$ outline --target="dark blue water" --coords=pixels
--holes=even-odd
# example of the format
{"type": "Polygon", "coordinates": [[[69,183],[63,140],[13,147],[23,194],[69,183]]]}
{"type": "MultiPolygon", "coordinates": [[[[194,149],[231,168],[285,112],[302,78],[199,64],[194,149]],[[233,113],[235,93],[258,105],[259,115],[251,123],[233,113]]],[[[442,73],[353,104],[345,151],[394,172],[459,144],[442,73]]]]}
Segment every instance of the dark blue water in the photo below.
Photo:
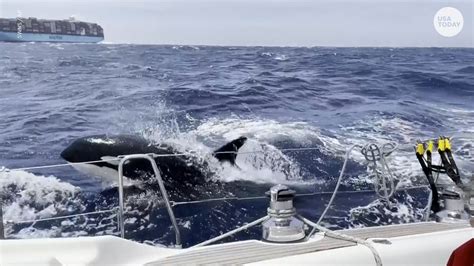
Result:
{"type": "MultiPolygon", "coordinates": [[[[239,136],[250,138],[241,151],[259,151],[238,156],[239,168],[215,166],[221,170],[207,182],[249,181],[246,196],[261,196],[261,184],[285,183],[310,187],[313,192],[332,191],[342,163],[344,151],[353,144],[397,142],[400,148],[388,158],[399,187],[426,184],[413,153],[415,141],[444,135],[453,136],[456,159],[464,177],[470,177],[474,170],[474,49],[400,48],[301,48],[150,46],[126,45],[31,44],[0,44],[0,165],[10,169],[22,167],[65,163],[59,156],[60,152],[76,138],[94,134],[137,134],[158,142],[168,143],[183,151],[194,150],[205,159],[212,150],[239,136]],[[282,152],[282,148],[316,147],[317,150],[282,152]]],[[[100,194],[104,189],[112,185],[80,173],[69,167],[6,172],[0,173],[0,190],[6,220],[21,221],[107,209],[117,205],[116,195],[100,194]]],[[[397,192],[390,205],[376,201],[377,197],[374,192],[350,193],[373,188],[371,173],[359,151],[354,151],[342,189],[325,221],[326,226],[337,228],[418,221],[422,219],[427,196],[426,189],[397,192]]],[[[178,205],[175,209],[185,244],[190,245],[229,230],[265,215],[267,203],[264,199],[178,205]]],[[[174,241],[166,211],[158,205],[161,196],[134,194],[127,198],[127,236],[135,240],[168,245],[174,241]]],[[[7,224],[8,237],[53,237],[86,235],[117,234],[116,219],[112,213],[50,222],[7,224]]],[[[317,220],[330,194],[299,197],[297,204],[301,214],[317,220]]],[[[237,235],[234,239],[246,239],[260,236],[258,229],[237,235]]],[[[209,195],[222,195],[221,191],[204,191],[209,195]]]]}

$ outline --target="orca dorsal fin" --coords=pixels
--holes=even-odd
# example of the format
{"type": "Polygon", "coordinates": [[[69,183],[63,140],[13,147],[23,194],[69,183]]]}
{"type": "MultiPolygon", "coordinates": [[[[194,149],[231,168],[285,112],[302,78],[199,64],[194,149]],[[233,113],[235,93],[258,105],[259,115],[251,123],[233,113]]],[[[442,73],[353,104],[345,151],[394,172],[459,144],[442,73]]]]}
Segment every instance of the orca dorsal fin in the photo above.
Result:
{"type": "Polygon", "coordinates": [[[213,152],[214,157],[215,157],[221,162],[228,162],[233,165],[235,165],[237,154],[236,154],[240,148],[244,145],[247,139],[246,137],[240,137],[236,139],[235,139],[221,147],[213,152]]]}

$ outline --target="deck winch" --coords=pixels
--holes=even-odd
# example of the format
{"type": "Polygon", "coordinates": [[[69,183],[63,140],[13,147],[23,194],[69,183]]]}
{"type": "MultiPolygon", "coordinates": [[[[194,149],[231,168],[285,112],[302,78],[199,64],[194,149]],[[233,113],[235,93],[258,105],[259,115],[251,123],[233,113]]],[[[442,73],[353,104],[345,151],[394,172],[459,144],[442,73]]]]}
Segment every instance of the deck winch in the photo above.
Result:
{"type": "Polygon", "coordinates": [[[436,220],[439,222],[452,222],[450,223],[456,222],[465,223],[469,221],[470,217],[466,210],[466,205],[465,207],[466,199],[465,201],[466,196],[463,190],[456,186],[452,186],[445,188],[441,194],[441,198],[444,204],[444,208],[440,211],[436,213],[436,220]]]}
{"type": "Polygon", "coordinates": [[[270,205],[266,212],[270,218],[262,224],[263,229],[262,234],[263,241],[278,242],[282,243],[298,241],[305,238],[304,224],[302,221],[295,217],[296,211],[293,205],[293,200],[295,196],[295,191],[284,185],[280,184],[272,187],[266,194],[270,197],[270,205]]]}

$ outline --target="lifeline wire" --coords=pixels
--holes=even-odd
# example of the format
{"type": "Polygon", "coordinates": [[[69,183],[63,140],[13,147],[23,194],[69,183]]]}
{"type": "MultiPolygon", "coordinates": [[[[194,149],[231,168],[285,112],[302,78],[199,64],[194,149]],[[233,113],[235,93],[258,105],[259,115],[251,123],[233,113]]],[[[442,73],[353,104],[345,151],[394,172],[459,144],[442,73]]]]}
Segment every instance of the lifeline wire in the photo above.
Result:
{"type": "MultiPolygon", "coordinates": [[[[0,172],[22,171],[29,170],[41,169],[61,167],[78,165],[87,164],[91,164],[103,162],[120,161],[123,157],[128,155],[120,155],[115,158],[104,160],[97,160],[81,162],[70,163],[47,165],[26,167],[10,169],[3,167],[0,168],[0,172]]],[[[150,154],[153,158],[166,157],[178,157],[191,155],[196,152],[191,151],[187,153],[167,154],[150,154]]],[[[240,152],[229,151],[225,152],[216,152],[212,154],[237,154],[235,155],[244,154],[262,153],[265,151],[252,151],[240,152]]],[[[300,151],[321,150],[317,147],[308,147],[306,148],[292,148],[278,149],[281,151],[300,151]]],[[[133,154],[128,154],[131,155],[133,154]]]]}
{"type": "Polygon", "coordinates": [[[83,213],[70,215],[55,217],[45,218],[33,220],[15,221],[8,220],[4,223],[17,224],[31,223],[33,224],[37,222],[48,221],[63,219],[72,218],[80,216],[85,216],[94,214],[107,213],[117,211],[117,208],[114,208],[110,210],[102,210],[98,211],[90,212],[83,213]]]}
{"type": "MultiPolygon", "coordinates": [[[[332,204],[338,191],[340,185],[346,168],[350,153],[355,147],[362,147],[364,151],[369,145],[363,147],[359,145],[352,145],[346,152],[343,166],[336,185],[335,189],[332,193],[332,195],[325,209],[317,222],[318,225],[325,216],[332,204]]],[[[16,171],[23,170],[42,169],[47,168],[68,166],[72,165],[89,164],[101,162],[119,161],[126,155],[122,155],[112,159],[89,161],[85,162],[73,163],[59,164],[43,166],[38,166],[10,169],[0,168],[0,171],[16,171]]],[[[260,199],[265,197],[261,196],[259,197],[255,197],[239,198],[235,197],[229,198],[221,198],[209,199],[185,202],[172,202],[173,206],[207,202],[225,200],[241,200],[260,199]]],[[[168,154],[148,154],[154,158],[161,157],[172,157],[185,156],[191,154],[192,153],[168,154]]],[[[293,151],[316,150],[321,149],[317,147],[308,147],[306,148],[291,148],[279,149],[282,151],[293,151]]],[[[234,152],[230,151],[228,152],[217,152],[213,154],[240,154],[259,153],[264,151],[234,152]]],[[[389,151],[384,151],[385,154],[379,153],[383,160],[385,155],[388,155],[396,149],[396,145],[384,145],[383,148],[390,146],[389,151]]],[[[329,192],[317,192],[315,193],[301,194],[298,196],[324,194],[329,194],[329,192]]],[[[355,191],[352,193],[359,193],[363,191],[355,191]]],[[[308,235],[311,235],[316,231],[314,230],[308,235]]],[[[55,218],[46,218],[50,220],[55,218]]],[[[385,160],[382,161],[386,164],[385,160]]]]}
{"type": "MultiPolygon", "coordinates": [[[[117,211],[117,207],[110,210],[102,210],[91,212],[75,214],[63,216],[59,216],[47,218],[43,218],[34,220],[29,220],[17,221],[9,220],[3,221],[7,224],[18,224],[31,223],[33,224],[37,222],[57,220],[71,218],[96,214],[113,212],[117,211]]],[[[180,202],[170,201],[173,207],[174,206],[203,203],[219,201],[232,200],[242,201],[247,200],[262,199],[269,198],[266,196],[258,196],[256,197],[244,197],[240,198],[236,197],[229,197],[215,198],[200,200],[180,202]]],[[[310,196],[328,194],[332,194],[335,192],[325,191],[320,192],[296,194],[296,197],[306,196],[310,196]]],[[[355,191],[343,191],[338,193],[350,194],[363,193],[376,192],[373,190],[357,190],[355,191]]],[[[424,188],[428,189],[429,187],[425,185],[420,185],[418,186],[408,187],[399,190],[404,190],[424,188]]],[[[429,205],[427,208],[429,209],[429,205]]]]}

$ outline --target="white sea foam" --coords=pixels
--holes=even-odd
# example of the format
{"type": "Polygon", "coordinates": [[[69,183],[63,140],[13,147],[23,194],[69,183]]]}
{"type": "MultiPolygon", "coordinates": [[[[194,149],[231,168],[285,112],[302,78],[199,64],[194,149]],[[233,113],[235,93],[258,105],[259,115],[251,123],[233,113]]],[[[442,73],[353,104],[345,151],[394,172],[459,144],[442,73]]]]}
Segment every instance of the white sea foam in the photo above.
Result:
{"type": "Polygon", "coordinates": [[[48,45],[50,46],[49,47],[55,48],[59,50],[64,50],[64,46],[63,48],[62,44],[52,43],[48,45]]]}
{"type": "Polygon", "coordinates": [[[256,141],[257,140],[249,140],[240,150],[241,154],[237,157],[236,164],[240,167],[224,166],[219,174],[221,180],[229,182],[229,181],[240,180],[247,180],[259,183],[264,183],[268,182],[275,183],[287,183],[301,180],[299,164],[288,156],[272,145],[256,141]]]}
{"type": "MultiPolygon", "coordinates": [[[[366,223],[379,225],[383,225],[403,223],[408,223],[420,221],[424,218],[425,212],[424,205],[422,208],[414,206],[416,205],[415,200],[408,194],[406,194],[405,198],[400,200],[392,199],[389,203],[379,200],[375,200],[367,205],[354,208],[349,211],[349,222],[352,227],[363,227],[366,223]]],[[[402,194],[407,192],[398,192],[402,194]]]]}
{"type": "Polygon", "coordinates": [[[287,61],[288,59],[288,57],[286,55],[283,54],[275,56],[275,60],[282,61],[287,61]]]}
{"type": "Polygon", "coordinates": [[[150,139],[171,144],[180,150],[194,151],[198,158],[204,159],[210,162],[210,167],[218,173],[217,178],[222,181],[248,180],[260,183],[276,183],[302,181],[300,166],[297,161],[282,152],[274,143],[283,142],[289,142],[300,147],[315,146],[328,153],[336,152],[338,147],[334,147],[336,140],[321,134],[319,130],[303,122],[280,123],[274,120],[256,119],[244,119],[236,118],[221,119],[213,118],[203,122],[193,130],[182,132],[177,125],[171,125],[175,134],[170,134],[170,128],[155,128],[151,134],[147,134],[150,139]],[[247,142],[240,150],[236,161],[238,168],[227,165],[222,166],[210,155],[215,148],[241,136],[245,136],[249,138],[247,142]]]}
{"type": "MultiPolygon", "coordinates": [[[[370,142],[381,144],[396,141],[402,145],[394,154],[387,158],[393,172],[407,186],[412,185],[411,179],[417,180],[422,174],[420,168],[412,150],[411,143],[415,143],[415,138],[421,131],[421,126],[396,117],[390,118],[380,116],[370,120],[356,121],[353,125],[342,127],[336,132],[332,132],[331,136],[323,134],[321,130],[304,122],[290,122],[284,123],[269,119],[251,118],[244,119],[237,117],[223,119],[213,118],[206,120],[193,130],[182,132],[177,124],[171,126],[173,134],[170,134],[170,127],[162,128],[155,128],[148,137],[158,141],[165,141],[182,150],[193,150],[201,157],[212,161],[209,155],[218,146],[244,135],[250,139],[240,150],[241,154],[236,158],[240,169],[232,167],[222,167],[215,161],[214,169],[219,169],[219,178],[224,181],[243,180],[252,180],[256,182],[279,182],[301,180],[300,166],[297,161],[281,152],[274,143],[290,143],[302,147],[317,147],[328,155],[339,157],[341,162],[346,149],[353,144],[365,145],[370,142]]],[[[367,164],[360,150],[356,149],[351,153],[351,158],[362,164],[367,164]]],[[[349,183],[372,182],[368,174],[350,178],[349,183]]]]}
{"type": "Polygon", "coordinates": [[[61,231],[61,227],[54,226],[49,229],[39,229],[32,227],[27,227],[22,229],[13,236],[16,238],[22,238],[26,239],[37,238],[48,238],[58,236],[60,236],[61,231]]]}
{"type": "MultiPolygon", "coordinates": [[[[73,208],[82,208],[81,203],[75,198],[80,189],[68,183],[63,182],[52,176],[46,176],[36,175],[23,171],[7,171],[0,172],[0,191],[3,201],[3,220],[17,222],[52,217],[61,212],[67,212],[71,206],[76,206],[73,208]]],[[[51,235],[50,233],[37,231],[33,232],[26,229],[16,233],[15,237],[19,237],[25,235],[31,236],[37,234],[40,236],[47,235],[51,235]]],[[[11,231],[7,225],[7,234],[11,231]]]]}
{"type": "MultiPolygon", "coordinates": [[[[423,131],[421,127],[418,123],[408,121],[398,117],[391,117],[376,115],[374,117],[354,122],[352,125],[341,127],[335,134],[339,135],[340,140],[348,145],[356,144],[361,145],[365,145],[369,143],[373,143],[377,144],[381,147],[385,143],[395,143],[399,146],[391,155],[386,158],[392,173],[407,186],[412,185],[412,181],[417,180],[423,176],[418,162],[414,154],[413,147],[418,139],[423,139],[428,133],[423,131]]],[[[366,160],[359,150],[354,150],[351,156],[362,163],[366,160]]]]}
{"type": "Polygon", "coordinates": [[[234,118],[222,119],[212,118],[199,125],[195,131],[195,134],[200,137],[212,139],[219,139],[223,138],[228,141],[243,136],[256,139],[260,141],[272,142],[289,140],[302,145],[311,145],[315,140],[324,141],[319,129],[304,122],[292,122],[284,123],[273,120],[254,118],[248,119],[234,118]]]}

